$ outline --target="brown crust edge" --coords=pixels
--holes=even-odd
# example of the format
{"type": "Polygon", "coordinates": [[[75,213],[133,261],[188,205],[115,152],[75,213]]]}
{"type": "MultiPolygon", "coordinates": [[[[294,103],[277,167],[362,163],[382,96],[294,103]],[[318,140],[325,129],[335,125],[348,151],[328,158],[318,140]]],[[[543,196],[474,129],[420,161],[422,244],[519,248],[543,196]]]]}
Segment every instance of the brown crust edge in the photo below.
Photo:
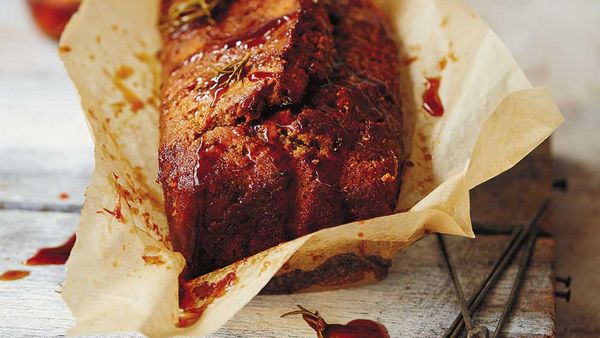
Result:
{"type": "Polygon", "coordinates": [[[311,271],[306,271],[297,269],[278,276],[273,277],[261,292],[261,294],[289,294],[293,293],[322,291],[357,286],[379,282],[387,277],[388,271],[391,265],[391,261],[378,256],[360,256],[353,253],[344,253],[332,257],[327,260],[317,268],[311,271]]]}

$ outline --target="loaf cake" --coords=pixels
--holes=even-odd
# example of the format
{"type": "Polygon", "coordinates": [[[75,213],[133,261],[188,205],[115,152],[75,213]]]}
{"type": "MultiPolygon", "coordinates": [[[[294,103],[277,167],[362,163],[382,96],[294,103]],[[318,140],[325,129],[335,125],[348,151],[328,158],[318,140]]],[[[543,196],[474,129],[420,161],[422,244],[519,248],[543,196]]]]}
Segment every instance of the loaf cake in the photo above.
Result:
{"type": "Polygon", "coordinates": [[[399,93],[400,61],[389,21],[385,14],[369,0],[237,0],[225,1],[163,0],[160,25],[164,42],[160,57],[163,66],[160,111],[159,179],[164,191],[165,204],[173,247],[186,258],[188,277],[201,275],[286,241],[329,227],[393,213],[398,196],[403,155],[402,138],[402,118],[399,93]]]}

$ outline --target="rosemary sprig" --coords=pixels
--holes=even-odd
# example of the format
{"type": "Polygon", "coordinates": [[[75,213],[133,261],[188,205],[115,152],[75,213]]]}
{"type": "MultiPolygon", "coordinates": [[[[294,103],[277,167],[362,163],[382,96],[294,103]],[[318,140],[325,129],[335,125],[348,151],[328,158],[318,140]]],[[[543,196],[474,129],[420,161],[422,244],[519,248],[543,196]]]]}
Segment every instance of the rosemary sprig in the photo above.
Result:
{"type": "Polygon", "coordinates": [[[216,6],[220,3],[221,0],[182,0],[171,5],[168,11],[168,18],[167,22],[163,23],[162,29],[168,29],[171,33],[184,26],[198,19],[205,17],[213,25],[215,22],[212,16],[212,12],[216,6]]]}
{"type": "Polygon", "coordinates": [[[221,76],[226,76],[226,81],[217,81],[216,87],[227,87],[234,83],[238,82],[241,80],[244,69],[246,65],[250,59],[251,55],[250,53],[246,53],[241,59],[233,61],[226,65],[222,67],[217,67],[210,65],[208,66],[218,74],[214,77],[221,79],[221,76]]]}

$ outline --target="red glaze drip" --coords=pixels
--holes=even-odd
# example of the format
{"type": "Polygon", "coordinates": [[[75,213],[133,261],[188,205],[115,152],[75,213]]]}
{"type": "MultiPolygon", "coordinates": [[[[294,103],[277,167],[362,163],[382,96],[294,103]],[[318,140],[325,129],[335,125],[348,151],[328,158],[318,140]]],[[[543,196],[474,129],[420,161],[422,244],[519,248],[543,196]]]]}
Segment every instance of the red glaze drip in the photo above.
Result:
{"type": "Polygon", "coordinates": [[[402,61],[404,66],[408,66],[412,64],[413,63],[418,60],[418,57],[414,56],[405,56],[402,61]]]}
{"type": "Polygon", "coordinates": [[[38,27],[48,36],[56,40],[60,38],[62,32],[65,26],[71,17],[77,10],[79,6],[79,1],[71,0],[28,0],[28,4],[32,15],[38,27]]]}
{"type": "Polygon", "coordinates": [[[223,94],[227,91],[228,87],[219,87],[211,91],[211,97],[213,98],[211,104],[211,108],[213,108],[215,107],[217,102],[219,101],[223,94]]]}
{"type": "Polygon", "coordinates": [[[190,326],[194,324],[199,320],[206,308],[216,300],[226,294],[227,290],[239,280],[235,272],[230,272],[222,279],[216,283],[206,282],[206,281],[196,285],[193,280],[189,281],[180,280],[180,307],[185,311],[180,317],[177,326],[181,328],[190,326]],[[203,304],[198,306],[198,301],[203,304]]]}
{"type": "Polygon", "coordinates": [[[439,93],[439,89],[441,85],[441,77],[435,77],[433,78],[426,78],[427,83],[425,92],[423,94],[423,106],[426,111],[431,115],[437,117],[444,115],[444,107],[440,98],[439,93]]]}
{"type": "Polygon", "coordinates": [[[261,80],[266,79],[274,78],[276,75],[276,73],[270,72],[266,72],[256,71],[258,72],[254,72],[249,75],[249,80],[252,82],[257,82],[261,80]]]}
{"type": "MultiPolygon", "coordinates": [[[[111,210],[104,208],[103,207],[103,211],[111,215],[116,219],[122,222],[124,221],[124,216],[122,213],[121,207],[120,203],[117,203],[115,206],[114,210],[111,211],[111,210]]],[[[100,211],[96,213],[101,213],[101,211],[100,211]]]]}
{"type": "Polygon", "coordinates": [[[320,316],[318,312],[311,312],[300,306],[297,306],[301,309],[283,315],[282,317],[300,314],[310,327],[314,329],[317,333],[318,337],[331,338],[390,338],[390,335],[384,325],[375,321],[363,319],[359,319],[353,320],[344,325],[340,324],[329,324],[320,316]]]}
{"type": "Polygon", "coordinates": [[[30,275],[30,271],[18,270],[10,270],[6,271],[0,275],[0,281],[12,281],[19,280],[25,278],[30,275]]]}
{"type": "Polygon", "coordinates": [[[75,243],[76,239],[76,235],[74,233],[65,243],[61,245],[56,247],[44,248],[40,249],[36,254],[24,262],[25,265],[33,266],[38,265],[60,265],[65,264],[69,257],[71,251],[75,243]]]}
{"type": "Polygon", "coordinates": [[[224,93],[228,90],[229,86],[226,82],[228,81],[231,74],[218,74],[211,79],[209,83],[209,94],[212,99],[211,108],[214,108],[216,104],[220,99],[224,93]]]}

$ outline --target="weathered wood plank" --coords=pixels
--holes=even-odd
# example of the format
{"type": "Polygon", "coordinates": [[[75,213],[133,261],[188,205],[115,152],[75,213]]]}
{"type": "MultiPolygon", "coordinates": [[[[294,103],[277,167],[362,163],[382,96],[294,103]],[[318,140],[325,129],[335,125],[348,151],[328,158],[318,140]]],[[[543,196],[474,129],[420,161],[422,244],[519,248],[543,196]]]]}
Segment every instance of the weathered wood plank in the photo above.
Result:
{"type": "Polygon", "coordinates": [[[87,154],[49,151],[0,151],[0,209],[43,210],[48,210],[74,212],[79,212],[83,201],[85,187],[87,186],[92,169],[92,163],[87,154]]]}
{"type": "Polygon", "coordinates": [[[64,266],[24,267],[21,262],[31,256],[38,248],[60,244],[64,240],[74,231],[78,220],[78,214],[54,213],[33,213],[13,211],[0,211],[0,272],[10,269],[31,271],[31,275],[23,280],[11,282],[0,282],[0,336],[4,337],[49,336],[58,336],[64,334],[64,329],[73,323],[69,312],[57,292],[59,285],[64,279],[64,266]]]}
{"type": "Polygon", "coordinates": [[[513,168],[497,177],[477,187],[471,191],[471,200],[472,220],[475,225],[476,230],[507,230],[515,225],[525,225],[535,214],[545,198],[552,193],[553,165],[550,147],[551,142],[548,140],[541,145],[533,152],[513,168]]]}
{"type": "MultiPolygon", "coordinates": [[[[369,318],[384,322],[393,337],[437,337],[452,321],[458,310],[456,298],[434,237],[430,236],[403,251],[396,257],[388,278],[381,283],[357,288],[316,293],[276,296],[259,296],[213,337],[313,337],[310,329],[298,318],[280,319],[279,315],[294,308],[296,303],[319,310],[329,321],[343,323],[355,318],[369,318]]],[[[49,212],[0,211],[0,271],[11,269],[24,269],[32,272],[28,278],[13,282],[0,282],[0,336],[48,337],[61,335],[74,322],[56,290],[64,276],[63,266],[39,267],[24,267],[19,264],[39,247],[58,244],[69,236],[77,222],[77,215],[49,212]]],[[[538,243],[531,268],[527,274],[522,294],[507,329],[510,333],[507,337],[540,336],[554,336],[553,263],[553,242],[549,239],[541,239],[538,243]]],[[[485,275],[497,254],[505,244],[507,236],[482,236],[474,240],[453,237],[448,240],[449,248],[466,292],[470,293],[485,275]]],[[[475,316],[476,320],[491,327],[495,324],[511,286],[516,270],[514,263],[483,305],[483,310],[475,316]]]]}
{"type": "Polygon", "coordinates": [[[66,211],[78,211],[83,199],[83,190],[91,173],[93,163],[92,142],[80,108],[79,99],[58,57],[56,43],[41,35],[31,21],[25,1],[10,0],[3,1],[0,13],[0,183],[0,208],[14,208],[39,210],[48,209],[66,211]],[[63,192],[70,194],[70,199],[62,200],[57,197],[63,192]]]}

